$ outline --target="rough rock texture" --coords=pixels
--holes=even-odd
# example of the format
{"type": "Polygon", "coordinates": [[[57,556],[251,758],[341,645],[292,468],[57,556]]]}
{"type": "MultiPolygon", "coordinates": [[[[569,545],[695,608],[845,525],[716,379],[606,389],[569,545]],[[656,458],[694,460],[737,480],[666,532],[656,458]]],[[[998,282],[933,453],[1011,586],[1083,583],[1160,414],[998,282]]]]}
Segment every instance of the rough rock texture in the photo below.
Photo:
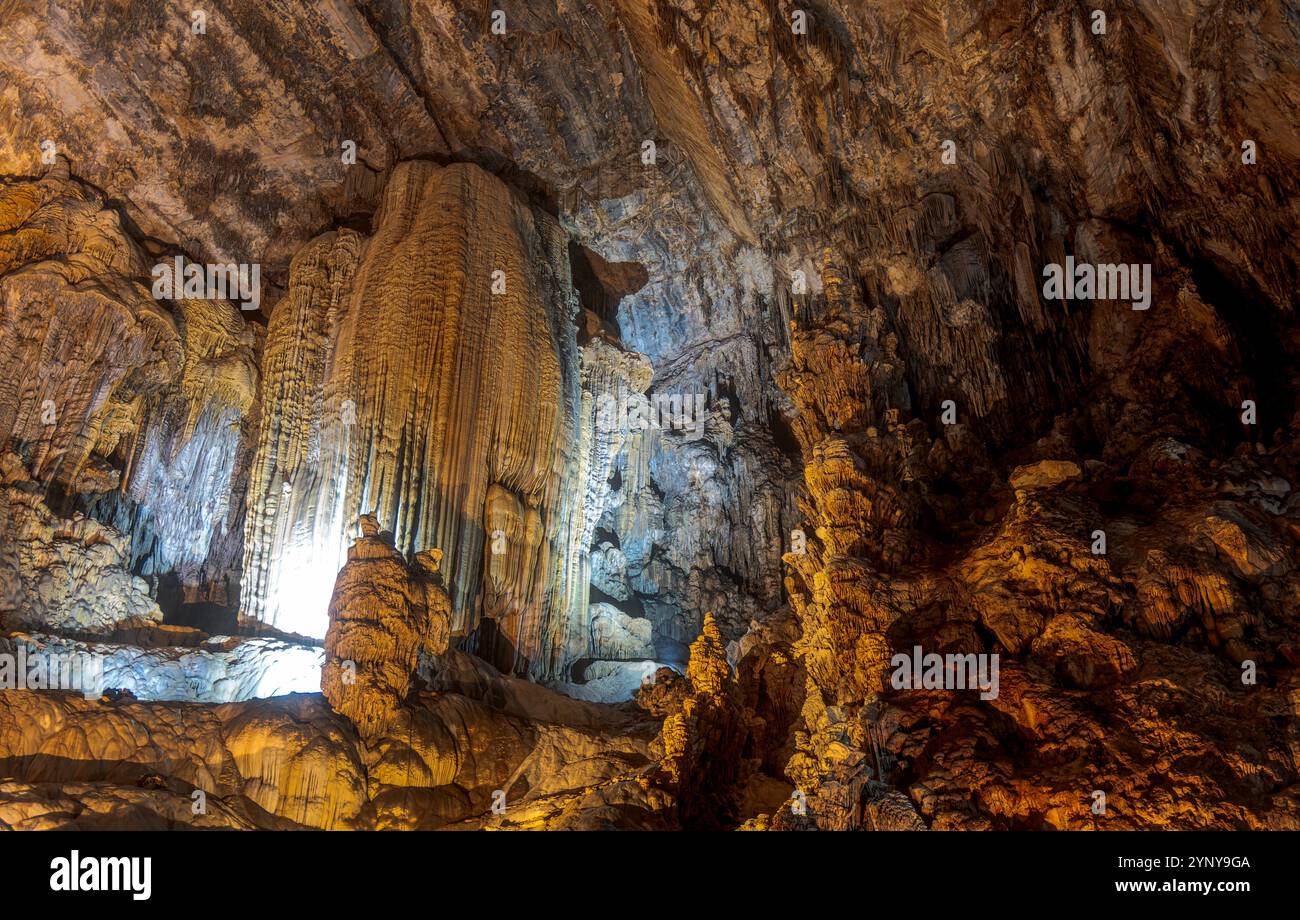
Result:
{"type": "MultiPolygon", "coordinates": [[[[533,4],[509,12],[508,42],[491,32],[481,10],[442,1],[415,8],[382,3],[292,4],[275,13],[233,2],[208,10],[206,33],[193,35],[188,6],[116,3],[111,14],[124,39],[105,44],[93,5],[59,2],[12,8],[0,46],[0,69],[9,81],[0,109],[15,131],[0,141],[0,173],[36,174],[47,138],[91,181],[113,192],[144,234],[176,242],[194,260],[263,262],[265,312],[290,285],[290,262],[325,225],[356,227],[365,235],[397,163],[412,158],[476,163],[546,203],[592,252],[582,298],[651,369],[662,394],[706,393],[710,408],[728,404],[737,447],[697,444],[654,461],[647,450],[634,464],[633,505],[652,511],[645,523],[624,522],[644,573],[634,598],[660,626],[660,656],[681,660],[709,605],[735,630],[781,605],[779,551],[794,511],[783,486],[791,478],[768,427],[781,398],[770,379],[784,323],[768,303],[774,281],[771,264],[749,238],[737,244],[727,228],[746,224],[713,149],[703,106],[658,33],[658,11],[640,3],[533,4]],[[358,163],[342,163],[343,140],[357,142],[358,163]],[[656,162],[642,162],[645,140],[657,142],[656,162]],[[664,233],[674,226],[698,228],[698,235],[664,233]],[[658,491],[666,521],[647,499],[658,491]]],[[[322,632],[330,574],[301,579],[313,593],[312,633],[322,632]]],[[[575,658],[588,630],[582,621],[564,637],[543,634],[542,646],[572,643],[575,658]]],[[[528,667],[560,677],[561,663],[530,661],[528,667]]],[[[605,487],[593,462],[588,491],[605,487]]],[[[267,502],[263,481],[250,493],[252,502],[267,502]]],[[[628,386],[644,393],[649,379],[628,386]]]]}
{"type": "Polygon", "coordinates": [[[621,611],[609,604],[599,604],[592,607],[591,622],[592,633],[591,650],[593,656],[604,659],[643,659],[654,655],[655,649],[651,633],[652,623],[648,620],[629,617],[621,611]]]}
{"type": "Polygon", "coordinates": [[[960,425],[949,426],[938,441],[889,400],[887,346],[851,389],[824,384],[854,379],[837,361],[880,340],[880,331],[856,332],[833,267],[827,267],[820,320],[796,331],[794,358],[786,379],[801,410],[796,431],[810,459],[805,469],[819,541],[802,554],[787,554],[809,685],[798,749],[786,772],[808,795],[810,821],[827,829],[869,825],[880,781],[902,788],[933,827],[1292,827],[1296,822],[1293,586],[1294,537],[1284,504],[1250,501],[1294,452],[1244,445],[1222,466],[1154,432],[1140,448],[1081,463],[1054,459],[1080,435],[1066,422],[1030,449],[1045,459],[1012,469],[1006,487],[991,481],[990,464],[960,425]],[[965,691],[898,690],[889,675],[892,655],[918,646],[941,653],[1001,655],[1001,693],[989,701],[965,691]],[[922,525],[951,519],[955,504],[934,483],[985,483],[985,505],[952,529],[961,551],[928,539],[922,525]],[[905,470],[903,494],[880,473],[891,468],[905,470]],[[1246,683],[1240,665],[1247,660],[1269,676],[1246,683]],[[1109,810],[1094,815],[1092,791],[1105,792],[1109,810]]]}
{"type": "Polygon", "coordinates": [[[473,827],[483,826],[594,829],[667,827],[671,798],[646,780],[653,734],[610,712],[588,713],[586,726],[522,718],[453,692],[419,696],[401,714],[392,731],[363,742],[349,722],[329,710],[321,696],[294,694],[269,700],[221,705],[87,701],[71,694],[8,690],[0,695],[0,734],[6,741],[0,769],[9,779],[0,784],[0,827],[42,828],[298,827],[331,829],[473,827]]]}
{"type": "Polygon", "coordinates": [[[161,621],[162,615],[143,580],[130,573],[129,537],[76,511],[70,519],[55,516],[46,505],[39,484],[32,481],[20,459],[10,452],[0,456],[0,515],[0,625],[5,628],[46,627],[85,633],[109,632],[124,624],[129,625],[161,621]]]}
{"type": "MultiPolygon", "coordinates": [[[[0,167],[0,205],[0,432],[24,469],[5,484],[28,538],[0,531],[0,576],[23,592],[75,570],[81,583],[5,602],[29,624],[110,630],[150,592],[234,607],[242,559],[244,627],[320,633],[357,516],[373,512],[404,556],[441,549],[454,651],[397,667],[381,708],[398,728],[372,744],[316,697],[215,707],[82,701],[0,693],[0,705],[73,707],[95,725],[128,710],[149,726],[194,721],[174,742],[238,762],[214,825],[774,827],[778,829],[1298,827],[1300,417],[1297,413],[1300,31],[1290,5],[1111,2],[1101,33],[1084,5],[924,0],[756,4],[747,0],[547,0],[507,6],[504,34],[469,0],[217,3],[200,35],[179,3],[29,0],[0,6],[0,167]],[[200,260],[265,261],[267,333],[217,301],[153,302],[142,283],[151,259],[176,250],[200,260]],[[1044,269],[1070,260],[1151,267],[1150,300],[1045,297],[1044,269]],[[898,686],[895,654],[998,656],[998,692],[898,686]],[[703,401],[702,429],[599,423],[602,397],[703,401]],[[632,692],[664,728],[629,728],[630,706],[575,710],[471,663],[468,652],[581,697],[632,692]],[[528,808],[494,814],[495,790],[528,808]],[[46,139],[70,161],[41,162],[46,139]],[[88,600],[101,578],[114,597],[88,600]]],[[[0,820],[26,827],[94,822],[96,811],[151,825],[185,819],[181,792],[121,784],[111,754],[58,766],[37,757],[0,788],[0,820]]],[[[368,578],[351,572],[333,619],[366,623],[368,578]]],[[[32,751],[36,733],[10,720],[0,753],[32,751]]],[[[394,611],[408,603],[410,569],[393,562],[394,611]]],[[[417,614],[399,610],[394,636],[420,632],[417,614]]],[[[188,782],[190,759],[156,768],[188,782]]]]}
{"type": "Polygon", "coordinates": [[[742,712],[737,702],[735,685],[721,636],[712,614],[706,614],[701,635],[692,643],[686,677],[692,691],[682,698],[680,706],[665,717],[662,731],[664,754],[660,767],[666,785],[676,791],[678,819],[686,829],[718,829],[734,825],[737,819],[735,793],[741,775],[741,751],[746,731],[742,712]]]}
{"type": "Polygon", "coordinates": [[[575,675],[577,682],[550,682],[550,687],[576,699],[596,702],[615,703],[631,700],[662,668],[671,671],[675,665],[666,665],[652,659],[623,661],[598,659],[583,667],[580,673],[575,675]]]}
{"type": "Polygon", "coordinates": [[[418,554],[410,567],[388,540],[381,538],[373,515],[362,518],[362,536],[349,550],[347,563],[340,572],[330,604],[330,626],[325,639],[326,658],[319,686],[333,708],[353,722],[363,737],[370,738],[387,727],[409,693],[420,654],[436,656],[448,650],[450,602],[438,582],[438,561],[431,552],[418,554]]]}
{"type": "Polygon", "coordinates": [[[144,575],[169,575],[183,585],[187,600],[233,603],[242,500],[241,468],[246,420],[255,396],[260,335],[229,301],[210,299],[155,300],[146,283],[153,263],[126,229],[123,218],[95,189],[68,177],[67,162],[60,160],[38,181],[0,181],[0,435],[18,451],[43,500],[50,494],[80,496],[81,509],[132,537],[128,565],[144,575]]]}

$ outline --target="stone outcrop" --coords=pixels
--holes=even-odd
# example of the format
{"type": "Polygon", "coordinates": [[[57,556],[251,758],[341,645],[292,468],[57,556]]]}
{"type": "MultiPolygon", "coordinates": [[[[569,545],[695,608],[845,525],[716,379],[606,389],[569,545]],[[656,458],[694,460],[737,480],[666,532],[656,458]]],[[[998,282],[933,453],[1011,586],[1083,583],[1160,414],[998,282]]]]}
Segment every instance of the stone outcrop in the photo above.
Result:
{"type": "Polygon", "coordinates": [[[110,632],[122,625],[140,625],[162,621],[162,615],[145,582],[132,574],[129,537],[76,511],[70,519],[56,516],[45,503],[40,485],[32,481],[19,457],[9,452],[0,457],[0,527],[4,536],[0,546],[0,626],[9,629],[48,627],[89,634],[110,632]]]}
{"type": "Polygon", "coordinates": [[[189,628],[149,629],[112,637],[120,641],[81,641],[51,634],[15,632],[0,638],[0,653],[18,657],[20,647],[27,663],[45,659],[58,664],[89,658],[96,680],[95,692],[124,693],[137,700],[224,703],[317,691],[324,657],[322,650],[269,637],[207,636],[189,628]],[[168,644],[143,645],[146,636],[168,644]]]}
{"type": "Polygon", "coordinates": [[[418,554],[410,566],[393,547],[390,540],[380,534],[373,515],[361,518],[362,537],[349,549],[347,563],[340,572],[329,607],[330,625],[325,638],[325,661],[319,686],[332,707],[352,721],[365,739],[387,728],[412,689],[412,682],[420,655],[438,656],[448,650],[450,602],[440,584],[436,550],[418,554]]]}
{"type": "Polygon", "coordinates": [[[621,611],[609,604],[592,605],[592,631],[591,650],[594,658],[622,660],[629,659],[640,660],[654,657],[655,649],[651,633],[652,625],[649,620],[629,617],[621,611]]]}
{"type": "Polygon", "coordinates": [[[678,821],[687,829],[721,829],[737,823],[737,788],[742,776],[742,750],[747,732],[722,638],[712,614],[705,614],[703,629],[691,646],[686,678],[691,690],[664,719],[662,733],[664,752],[660,767],[664,784],[675,791],[678,821]]]}

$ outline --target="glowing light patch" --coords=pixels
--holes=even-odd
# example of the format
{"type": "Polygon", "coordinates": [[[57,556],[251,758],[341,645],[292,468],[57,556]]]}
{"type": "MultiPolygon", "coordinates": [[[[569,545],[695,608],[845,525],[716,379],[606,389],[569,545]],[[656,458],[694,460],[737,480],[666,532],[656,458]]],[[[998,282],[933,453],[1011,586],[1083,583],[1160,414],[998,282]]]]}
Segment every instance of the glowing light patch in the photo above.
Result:
{"type": "MultiPolygon", "coordinates": [[[[40,689],[71,689],[87,691],[93,699],[106,690],[127,690],[138,700],[226,703],[298,693],[318,693],[324,657],[323,649],[265,637],[243,638],[233,642],[227,637],[217,636],[196,647],[161,647],[149,648],[83,641],[41,634],[22,635],[18,639],[28,661],[54,663],[53,673],[61,676],[88,673],[94,678],[92,686],[63,682],[40,689]],[[63,665],[70,662],[85,662],[77,671],[63,665]]],[[[0,654],[10,653],[17,642],[0,639],[0,654]]]]}
{"type": "Polygon", "coordinates": [[[321,688],[321,671],[324,661],[324,649],[296,648],[274,656],[251,693],[251,698],[266,698],[293,693],[318,693],[321,688]]]}
{"type": "Polygon", "coordinates": [[[345,560],[345,554],[307,545],[287,547],[271,574],[266,609],[273,614],[272,623],[278,630],[314,638],[323,638],[328,628],[328,608],[337,575],[345,560]]]}

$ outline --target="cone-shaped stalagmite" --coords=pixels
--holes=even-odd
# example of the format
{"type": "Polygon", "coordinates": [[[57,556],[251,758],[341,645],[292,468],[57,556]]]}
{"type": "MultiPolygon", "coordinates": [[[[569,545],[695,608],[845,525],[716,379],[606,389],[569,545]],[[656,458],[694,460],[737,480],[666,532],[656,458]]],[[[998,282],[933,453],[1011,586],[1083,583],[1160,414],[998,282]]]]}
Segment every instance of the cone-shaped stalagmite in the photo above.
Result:
{"type": "Polygon", "coordinates": [[[448,647],[450,605],[446,594],[436,582],[438,563],[436,551],[421,552],[410,566],[392,546],[388,536],[380,534],[373,514],[361,520],[362,535],[348,551],[348,560],[338,577],[329,610],[330,623],[325,642],[326,658],[320,686],[333,708],[350,719],[364,737],[374,737],[388,727],[409,692],[420,652],[440,656],[448,647]]]}

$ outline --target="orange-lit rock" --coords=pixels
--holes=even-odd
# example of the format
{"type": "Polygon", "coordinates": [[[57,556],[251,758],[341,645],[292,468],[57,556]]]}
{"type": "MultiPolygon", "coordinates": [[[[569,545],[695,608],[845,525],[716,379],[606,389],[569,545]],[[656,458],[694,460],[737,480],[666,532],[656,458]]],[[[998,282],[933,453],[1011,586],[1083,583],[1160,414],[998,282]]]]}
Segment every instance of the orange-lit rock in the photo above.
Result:
{"type": "Polygon", "coordinates": [[[380,534],[374,516],[364,516],[360,523],[362,535],[348,551],[348,561],[339,574],[329,608],[330,626],[325,639],[326,658],[321,677],[321,689],[332,707],[352,721],[362,736],[368,739],[386,729],[410,692],[420,654],[436,656],[448,650],[450,601],[438,583],[438,564],[430,553],[421,553],[410,566],[393,547],[390,539],[380,534]]]}

